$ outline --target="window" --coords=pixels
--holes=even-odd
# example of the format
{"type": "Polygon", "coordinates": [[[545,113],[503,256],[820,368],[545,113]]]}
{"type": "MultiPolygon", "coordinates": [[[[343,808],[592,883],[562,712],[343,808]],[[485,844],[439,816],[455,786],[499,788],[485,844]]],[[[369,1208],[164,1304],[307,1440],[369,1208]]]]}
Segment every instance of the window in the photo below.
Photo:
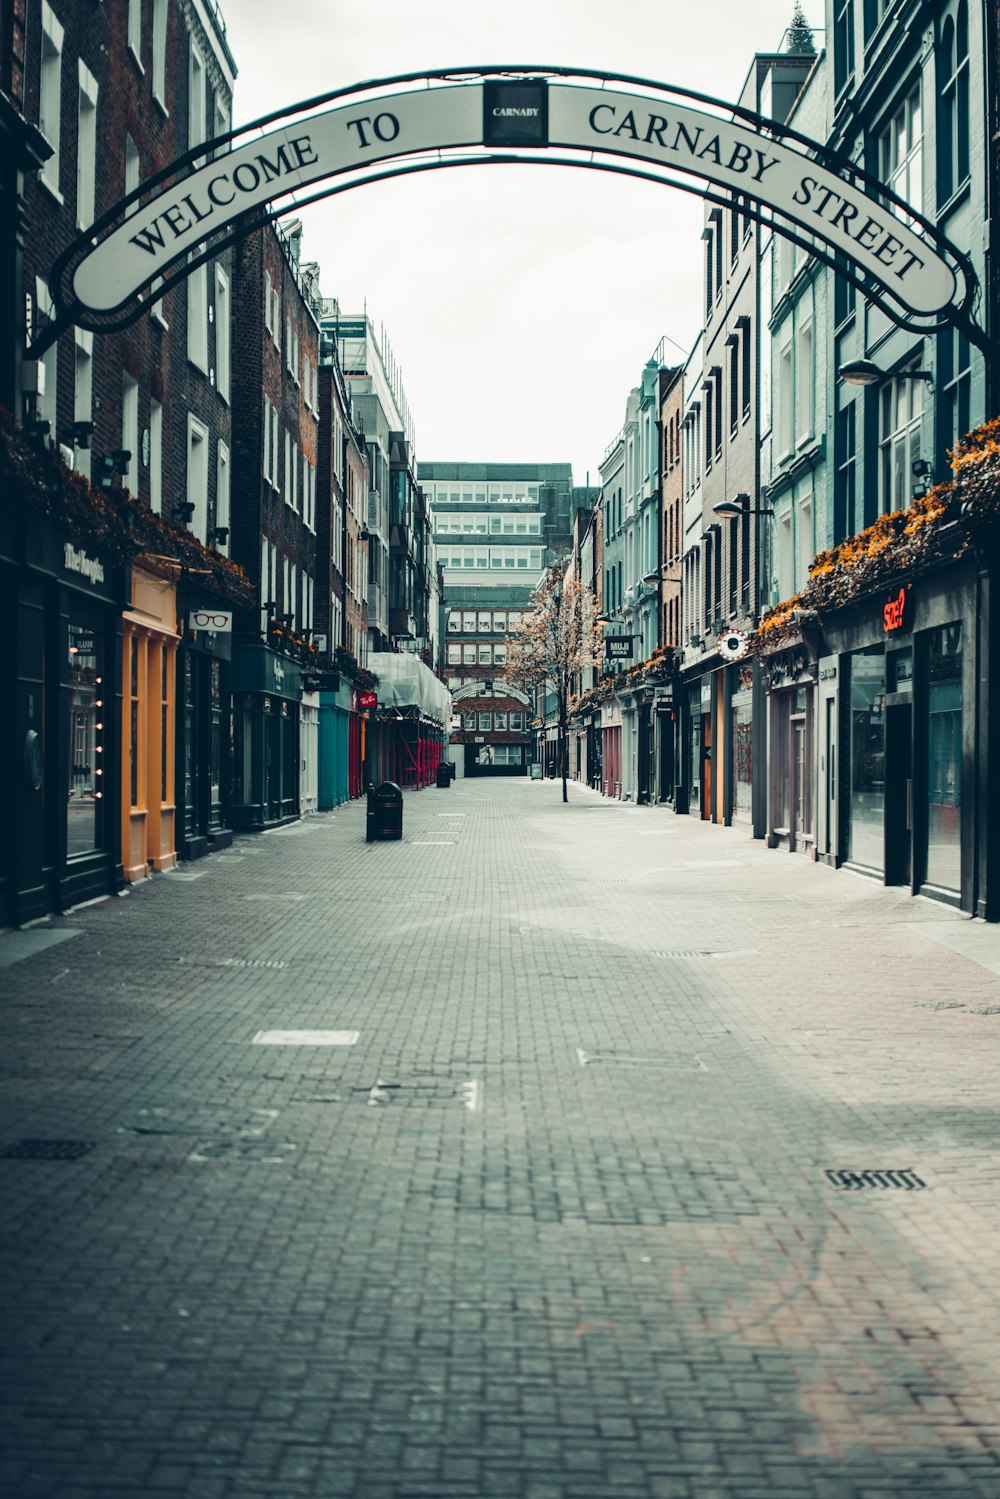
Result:
{"type": "Polygon", "coordinates": [[[793,450],[794,387],[792,346],[790,342],[780,352],[778,382],[778,445],[779,457],[789,456],[793,450]]]}
{"type": "Polygon", "coordinates": [[[139,446],[138,383],[129,375],[123,372],[122,381],[122,448],[130,453],[128,468],[124,472],[122,478],[122,487],[134,495],[138,495],[139,446]]]}
{"type": "MultiPolygon", "coordinates": [[[[879,168],[881,179],[896,195],[919,212],[922,208],[922,131],[920,89],[919,83],[910,93],[892,118],[879,140],[879,168]]],[[[902,210],[894,210],[903,218],[902,210]]]]}
{"type": "Polygon", "coordinates": [[[880,513],[885,514],[910,507],[912,478],[911,464],[920,457],[920,447],[923,404],[923,381],[900,375],[885,382],[880,393],[880,462],[879,503],[880,513]]]}
{"type": "Polygon", "coordinates": [[[478,664],[485,665],[492,665],[492,647],[488,644],[480,644],[478,648],[478,664]]]}
{"type": "MultiPolygon", "coordinates": [[[[220,441],[217,451],[216,496],[216,527],[228,531],[230,527],[230,453],[226,444],[220,441]]],[[[229,555],[231,537],[227,535],[224,539],[217,539],[215,545],[218,551],[224,555],[229,555]]]]}
{"type": "Polygon", "coordinates": [[[836,95],[840,94],[854,76],[854,0],[835,0],[834,13],[834,84],[836,95]]]}
{"type": "Polygon", "coordinates": [[[157,400],[151,399],[150,406],[149,447],[150,489],[150,509],[159,515],[162,511],[163,456],[163,407],[157,400]]]}
{"type": "Polygon", "coordinates": [[[229,278],[223,270],[217,266],[215,293],[216,387],[219,395],[229,404],[231,396],[231,343],[230,288],[229,278]]]}
{"type": "Polygon", "coordinates": [[[463,729],[466,731],[475,731],[476,725],[476,716],[475,712],[465,712],[462,716],[463,729]]]}
{"type": "MultiPolygon", "coordinates": [[[[855,312],[857,291],[855,285],[842,274],[836,274],[833,279],[834,289],[834,314],[835,326],[839,328],[855,312]]],[[[839,253],[835,258],[839,265],[847,264],[839,253]]]]}
{"type": "Polygon", "coordinates": [[[855,402],[851,403],[836,413],[836,435],[837,489],[835,503],[836,514],[834,544],[860,529],[860,522],[856,514],[856,437],[855,402]]]}
{"type": "Polygon", "coordinates": [[[793,591],[802,587],[808,579],[808,570],[815,555],[815,548],[813,534],[813,505],[811,499],[800,504],[796,520],[796,540],[797,550],[796,573],[793,583],[793,591]]]}
{"type": "Polygon", "coordinates": [[[493,648],[494,664],[498,666],[505,665],[507,660],[507,645],[498,643],[493,648]]]}
{"type": "Polygon", "coordinates": [[[506,732],[507,728],[507,714],[504,712],[494,712],[493,719],[494,730],[498,732],[506,732]]]}
{"type": "Polygon", "coordinates": [[[814,430],[814,402],[815,392],[813,362],[813,327],[810,323],[797,330],[796,346],[797,424],[797,438],[800,443],[812,437],[814,430]]]}
{"type": "Polygon", "coordinates": [[[466,665],[476,665],[477,659],[477,649],[475,645],[467,644],[463,646],[463,663],[466,665]]]}
{"type": "Polygon", "coordinates": [[[94,219],[96,159],[97,141],[97,112],[98,84],[90,70],[80,60],[77,133],[77,196],[76,200],[77,226],[82,229],[90,226],[94,219]]]}
{"type": "Polygon", "coordinates": [[[142,0],[128,0],[127,13],[127,45],[141,71],[142,0]]]}
{"type": "Polygon", "coordinates": [[[489,712],[479,712],[478,717],[478,728],[480,732],[486,732],[490,731],[492,722],[492,714],[489,712]]]}
{"type": "Polygon", "coordinates": [[[511,731],[520,732],[524,732],[525,720],[525,713],[522,711],[512,711],[509,715],[509,726],[511,731]]]}
{"type": "Polygon", "coordinates": [[[938,60],[938,76],[941,80],[939,99],[938,138],[938,201],[941,206],[947,203],[968,179],[970,170],[969,125],[969,65],[967,0],[960,0],[955,19],[947,18],[942,29],[938,60]]]}
{"type": "Polygon", "coordinates": [[[263,442],[262,471],[265,479],[270,483],[271,471],[271,406],[269,400],[264,396],[263,415],[263,442]]]}
{"type": "Polygon", "coordinates": [[[62,201],[59,187],[60,167],[61,100],[61,71],[64,30],[46,1],[42,0],[42,23],[39,93],[39,128],[52,148],[52,154],[43,165],[39,174],[40,180],[62,201]]]}
{"type": "Polygon", "coordinates": [[[192,517],[186,524],[204,544],[207,533],[208,507],[208,428],[196,418],[189,413],[187,439],[187,501],[194,507],[192,517]]]}
{"type": "Polygon", "coordinates": [[[166,95],[166,71],[165,67],[167,36],[168,0],[153,0],[152,29],[152,91],[154,99],[165,109],[166,95]]]}
{"type": "Polygon", "coordinates": [[[196,45],[192,40],[189,61],[188,132],[188,148],[194,147],[204,141],[207,127],[207,111],[206,74],[204,61],[196,45]]]}
{"type": "Polygon", "coordinates": [[[264,323],[267,331],[273,334],[274,329],[273,320],[273,284],[269,272],[264,271],[264,323]]]}
{"type": "Polygon", "coordinates": [[[461,627],[461,616],[455,611],[451,611],[448,616],[448,631],[452,633],[460,631],[461,627]]]}
{"type": "Polygon", "coordinates": [[[734,335],[728,340],[729,354],[729,410],[730,436],[734,437],[738,431],[740,407],[739,398],[739,338],[734,335]]]}
{"type": "Polygon", "coordinates": [[[941,376],[944,399],[947,446],[952,448],[965,437],[971,427],[971,353],[968,339],[957,330],[951,329],[942,335],[939,347],[941,376]]]}
{"type": "Polygon", "coordinates": [[[205,373],[208,369],[208,296],[207,265],[202,264],[190,273],[187,279],[187,331],[188,359],[205,373]]]}
{"type": "Polygon", "coordinates": [[[792,521],[791,511],[787,511],[780,519],[778,530],[778,581],[779,599],[790,598],[794,590],[793,576],[792,521]]]}
{"type": "MultiPolygon", "coordinates": [[[[74,328],[74,422],[91,422],[93,413],[93,333],[79,328],[74,328]]],[[[91,478],[91,451],[89,447],[85,449],[74,445],[74,468],[86,478],[91,478]]]]}
{"type": "Polygon", "coordinates": [[[447,661],[449,665],[456,665],[461,664],[461,645],[457,643],[449,643],[447,647],[447,661]]]}
{"type": "Polygon", "coordinates": [[[474,633],[476,629],[476,613],[467,611],[462,614],[462,628],[465,633],[474,633]]]}
{"type": "MultiPolygon", "coordinates": [[[[124,193],[126,197],[139,187],[140,181],[140,160],[138,150],[131,136],[127,134],[125,139],[124,172],[124,193]]],[[[130,216],[136,212],[141,205],[139,199],[126,210],[126,217],[130,216]]]]}

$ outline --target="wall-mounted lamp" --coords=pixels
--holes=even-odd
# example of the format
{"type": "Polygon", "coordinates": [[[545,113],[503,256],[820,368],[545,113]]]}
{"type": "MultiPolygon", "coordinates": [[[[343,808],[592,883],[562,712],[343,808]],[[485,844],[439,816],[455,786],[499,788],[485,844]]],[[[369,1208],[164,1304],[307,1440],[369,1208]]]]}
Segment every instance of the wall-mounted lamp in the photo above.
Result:
{"type": "Polygon", "coordinates": [[[193,517],[195,512],[195,506],[194,502],[184,501],[176,505],[176,512],[180,519],[185,524],[189,524],[193,517]]]}
{"type": "Polygon", "coordinates": [[[847,363],[839,367],[838,376],[841,381],[847,384],[864,388],[876,387],[889,379],[915,379],[925,380],[933,389],[933,377],[930,371],[921,369],[913,370],[884,371],[872,361],[867,359],[858,359],[847,363]]]}
{"type": "Polygon", "coordinates": [[[89,450],[90,442],[94,429],[94,422],[86,421],[73,422],[71,427],[61,434],[61,440],[79,450],[84,451],[89,450]]]}
{"type": "Polygon", "coordinates": [[[713,512],[726,519],[736,519],[745,514],[768,515],[774,515],[773,509],[766,508],[750,507],[748,494],[738,494],[733,501],[721,501],[713,504],[713,512]]]}
{"type": "Polygon", "coordinates": [[[225,543],[228,539],[230,532],[228,527],[222,526],[211,529],[207,534],[207,541],[212,544],[225,543]]]}

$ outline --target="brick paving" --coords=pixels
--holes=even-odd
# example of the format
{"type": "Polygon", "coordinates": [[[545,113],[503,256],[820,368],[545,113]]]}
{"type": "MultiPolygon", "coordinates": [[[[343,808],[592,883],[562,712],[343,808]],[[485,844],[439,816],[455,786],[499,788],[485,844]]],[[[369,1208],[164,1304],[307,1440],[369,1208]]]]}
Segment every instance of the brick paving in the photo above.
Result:
{"type": "Polygon", "coordinates": [[[22,934],[0,935],[0,1152],[32,1140],[92,1146],[73,1159],[1,1158],[0,1491],[17,1499],[336,1499],[868,1499],[1000,1495],[1000,1088],[993,1056],[1000,1032],[1000,935],[949,910],[761,847],[745,834],[606,802],[580,787],[499,779],[406,795],[403,842],[365,845],[363,804],[303,822],[22,934]],[[261,1031],[358,1032],[354,1045],[259,1045],[261,1031]]]}

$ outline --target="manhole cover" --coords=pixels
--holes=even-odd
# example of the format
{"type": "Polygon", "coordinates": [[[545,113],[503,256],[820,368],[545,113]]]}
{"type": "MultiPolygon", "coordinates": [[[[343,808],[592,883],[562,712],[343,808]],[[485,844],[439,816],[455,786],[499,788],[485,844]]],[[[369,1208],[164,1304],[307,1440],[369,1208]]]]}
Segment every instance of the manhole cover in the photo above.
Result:
{"type": "Polygon", "coordinates": [[[927,1185],[915,1172],[912,1168],[887,1170],[866,1170],[858,1172],[847,1170],[826,1170],[825,1174],[832,1185],[841,1190],[862,1190],[866,1188],[916,1190],[926,1189],[927,1185]]]}
{"type": "Polygon", "coordinates": [[[287,1162],[299,1148],[292,1142],[276,1142],[259,1139],[215,1139],[199,1142],[186,1158],[195,1163],[212,1161],[245,1160],[275,1164],[287,1162]]]}
{"type": "Polygon", "coordinates": [[[0,1149],[0,1158],[7,1159],[36,1160],[55,1160],[62,1161],[78,1159],[95,1148],[96,1143],[76,1140],[44,1140],[24,1139],[0,1149]]]}

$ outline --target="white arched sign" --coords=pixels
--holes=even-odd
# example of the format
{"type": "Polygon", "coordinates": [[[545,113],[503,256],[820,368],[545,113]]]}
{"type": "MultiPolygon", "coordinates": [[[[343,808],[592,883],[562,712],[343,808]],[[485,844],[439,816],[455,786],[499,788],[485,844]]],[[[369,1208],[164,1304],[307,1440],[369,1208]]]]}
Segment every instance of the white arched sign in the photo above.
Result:
{"type": "MultiPolygon", "coordinates": [[[[975,282],[967,259],[876,182],[805,138],[715,100],[716,114],[678,101],[679,89],[637,93],[544,77],[478,76],[461,80],[430,74],[423,88],[371,94],[376,85],[361,86],[350,101],[249,138],[251,127],[232,133],[230,150],[202,147],[146,184],[72,246],[53,271],[53,297],[68,319],[100,327],[135,302],[144,287],[195,258],[196,253],[261,222],[262,210],[277,202],[269,217],[300,206],[287,198],[329,178],[334,184],[308,201],[359,183],[357,175],[376,167],[381,177],[432,166],[536,159],[552,146],[578,153],[561,164],[603,167],[682,186],[664,172],[704,179],[708,197],[739,196],[755,213],[855,276],[896,316],[966,322],[975,282]],[[610,165],[613,158],[633,159],[635,168],[610,165]],[[521,155],[490,155],[498,148],[521,155]]],[[[587,80],[608,75],[571,74],[587,80]]]]}

